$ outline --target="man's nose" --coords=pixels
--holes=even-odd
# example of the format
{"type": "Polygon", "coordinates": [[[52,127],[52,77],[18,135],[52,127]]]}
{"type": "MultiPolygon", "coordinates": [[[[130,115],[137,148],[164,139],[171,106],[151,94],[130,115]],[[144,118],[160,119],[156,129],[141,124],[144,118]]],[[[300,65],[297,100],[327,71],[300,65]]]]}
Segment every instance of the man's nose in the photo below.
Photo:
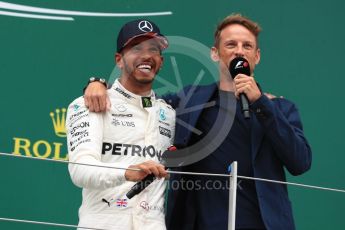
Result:
{"type": "Polygon", "coordinates": [[[244,55],[244,51],[242,46],[240,45],[239,44],[236,48],[235,53],[236,57],[243,57],[244,55]]]}
{"type": "Polygon", "coordinates": [[[149,49],[143,49],[141,52],[141,56],[145,58],[153,57],[152,56],[153,54],[151,50],[149,49]]]}

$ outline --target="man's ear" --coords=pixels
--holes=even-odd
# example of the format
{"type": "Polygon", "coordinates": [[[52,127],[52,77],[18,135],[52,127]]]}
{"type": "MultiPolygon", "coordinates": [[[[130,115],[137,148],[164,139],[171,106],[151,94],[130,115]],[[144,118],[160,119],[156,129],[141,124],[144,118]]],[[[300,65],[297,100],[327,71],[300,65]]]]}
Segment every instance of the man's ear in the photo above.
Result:
{"type": "Polygon", "coordinates": [[[123,63],[122,58],[123,58],[122,54],[118,53],[115,54],[115,60],[117,66],[119,66],[117,67],[121,69],[123,65],[123,63]]]}
{"type": "Polygon", "coordinates": [[[212,47],[210,52],[210,56],[213,61],[217,62],[219,61],[219,57],[218,50],[216,47],[212,47]]]}
{"type": "Polygon", "coordinates": [[[261,57],[261,50],[258,48],[256,52],[256,59],[255,63],[256,65],[259,64],[261,57]]]}

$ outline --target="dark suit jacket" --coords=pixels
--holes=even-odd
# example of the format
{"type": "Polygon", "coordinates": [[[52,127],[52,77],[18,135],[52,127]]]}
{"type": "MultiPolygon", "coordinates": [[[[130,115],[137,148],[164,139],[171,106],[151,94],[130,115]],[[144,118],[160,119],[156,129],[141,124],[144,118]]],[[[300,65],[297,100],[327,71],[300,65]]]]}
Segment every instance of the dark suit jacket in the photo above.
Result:
{"type": "MultiPolygon", "coordinates": [[[[252,141],[252,158],[253,172],[255,177],[263,178],[281,181],[286,181],[284,167],[293,175],[298,175],[307,171],[311,165],[311,150],[303,133],[302,124],[297,109],[294,104],[287,100],[282,98],[269,99],[263,95],[257,101],[250,105],[250,108],[253,112],[251,117],[252,121],[251,133],[252,141]]],[[[281,230],[284,229],[295,229],[293,218],[292,209],[289,199],[286,185],[256,181],[255,184],[262,218],[267,229],[281,230]]],[[[177,115],[177,120],[175,134],[175,144],[180,147],[187,147],[191,142],[191,138],[192,134],[191,130],[180,124],[179,120],[195,127],[202,110],[198,110],[180,114],[182,110],[193,106],[207,103],[217,88],[217,83],[205,86],[188,86],[178,94],[165,95],[164,99],[176,109],[177,115]]],[[[167,214],[167,226],[168,230],[195,229],[216,229],[205,227],[213,225],[213,218],[208,218],[203,221],[208,223],[205,225],[196,227],[194,217],[190,212],[186,213],[189,207],[196,207],[193,203],[196,200],[191,198],[186,190],[169,190],[167,214]]],[[[222,199],[217,202],[223,202],[227,207],[228,203],[222,199]]],[[[224,221],[224,229],[226,229],[227,221],[224,221]]],[[[175,175],[171,179],[173,180],[179,177],[175,175]]]]}

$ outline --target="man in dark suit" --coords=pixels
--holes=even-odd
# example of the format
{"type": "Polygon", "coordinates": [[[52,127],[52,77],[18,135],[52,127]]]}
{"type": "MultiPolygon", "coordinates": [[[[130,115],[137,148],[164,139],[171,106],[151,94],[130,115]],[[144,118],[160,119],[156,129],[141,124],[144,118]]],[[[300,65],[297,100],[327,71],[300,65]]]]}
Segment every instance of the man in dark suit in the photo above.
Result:
{"type": "MultiPolygon", "coordinates": [[[[228,173],[228,167],[233,161],[237,161],[239,166],[238,175],[263,178],[282,181],[286,181],[284,167],[293,175],[299,175],[309,170],[311,163],[311,149],[303,133],[302,124],[296,106],[291,102],[283,98],[272,98],[262,93],[253,75],[255,67],[260,62],[260,49],[258,43],[258,36],[261,30],[258,24],[243,16],[236,14],[226,17],[218,26],[215,33],[215,43],[211,50],[211,58],[219,64],[219,82],[206,86],[189,86],[185,88],[178,94],[164,96],[166,101],[176,108],[177,120],[183,121],[176,124],[175,144],[180,148],[190,148],[197,146],[208,149],[207,143],[211,144],[212,140],[208,134],[214,130],[214,124],[221,130],[223,122],[229,119],[233,119],[232,125],[226,133],[222,132],[222,140],[216,147],[211,154],[196,162],[182,167],[180,171],[187,171],[211,173],[228,173]],[[228,70],[229,62],[238,57],[243,57],[248,61],[250,68],[250,76],[242,74],[231,76],[228,70]],[[240,94],[245,94],[250,104],[250,119],[245,119],[241,111],[241,103],[238,99],[240,94]],[[180,113],[181,109],[185,110],[197,105],[205,105],[209,102],[213,102],[214,106],[205,106],[198,110],[191,109],[189,113],[180,113]],[[190,94],[192,97],[183,97],[190,94]],[[181,126],[186,123],[190,126],[181,126]]],[[[229,198],[228,179],[200,176],[182,175],[172,175],[171,182],[189,182],[195,186],[187,188],[178,187],[170,188],[167,212],[167,227],[171,230],[200,230],[227,229],[228,223],[228,202],[229,198]],[[220,186],[209,186],[216,181],[220,186]]],[[[238,186],[236,216],[236,229],[295,229],[291,205],[289,199],[286,185],[252,180],[240,180],[238,186]]],[[[90,88],[86,90],[87,99],[91,97],[95,101],[93,94],[100,91],[90,88]]],[[[89,107],[95,106],[88,100],[89,107]]]]}

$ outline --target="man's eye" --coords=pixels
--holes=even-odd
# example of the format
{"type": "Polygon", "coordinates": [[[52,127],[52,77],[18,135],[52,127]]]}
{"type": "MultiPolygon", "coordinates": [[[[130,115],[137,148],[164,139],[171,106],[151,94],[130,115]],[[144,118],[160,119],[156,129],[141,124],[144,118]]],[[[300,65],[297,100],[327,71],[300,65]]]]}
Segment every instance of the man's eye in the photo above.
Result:
{"type": "Polygon", "coordinates": [[[141,47],[137,45],[131,48],[133,49],[131,50],[136,51],[140,51],[141,49],[141,47]]]}
{"type": "Polygon", "coordinates": [[[232,48],[236,47],[236,43],[228,43],[226,46],[230,48],[232,48]]]}
{"type": "Polygon", "coordinates": [[[159,53],[160,52],[159,48],[155,47],[151,47],[153,48],[150,48],[150,52],[153,53],[159,53]]]}
{"type": "Polygon", "coordinates": [[[254,47],[250,44],[244,44],[244,48],[247,49],[252,49],[254,47]]]}

